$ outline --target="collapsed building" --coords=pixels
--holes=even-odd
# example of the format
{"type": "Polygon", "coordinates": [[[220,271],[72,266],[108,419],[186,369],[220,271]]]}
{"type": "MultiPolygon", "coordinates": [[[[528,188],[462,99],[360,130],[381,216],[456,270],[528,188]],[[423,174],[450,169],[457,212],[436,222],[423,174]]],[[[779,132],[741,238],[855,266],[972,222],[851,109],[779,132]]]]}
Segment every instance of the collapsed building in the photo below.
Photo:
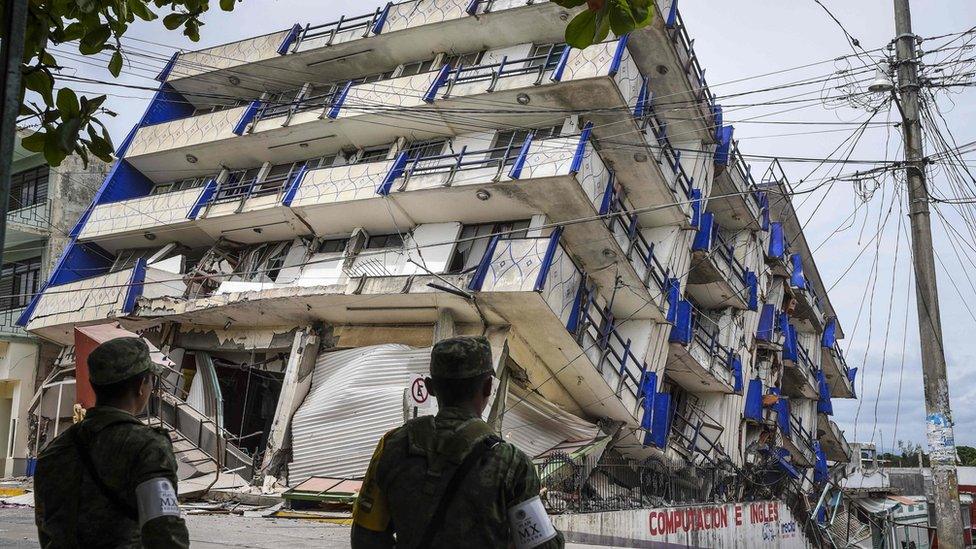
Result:
{"type": "MultiPolygon", "coordinates": [[[[84,403],[88,389],[80,348],[120,332],[136,332],[154,344],[170,369],[151,414],[170,428],[186,477],[222,470],[264,487],[294,486],[312,477],[361,478],[378,437],[411,416],[436,412],[421,384],[432,343],[455,334],[485,334],[492,344],[498,382],[487,418],[505,438],[536,459],[553,513],[575,513],[714,502],[783,501],[797,520],[808,521],[849,458],[850,448],[832,418],[831,398],[854,398],[854,376],[837,344],[843,333],[790,200],[791,187],[777,161],[755,172],[744,157],[711,92],[675,2],[660,2],[650,27],[579,51],[561,42],[571,10],[532,0],[410,0],[326,24],[308,24],[222,46],[174,55],[158,77],[159,90],[118,150],[118,161],[74,229],[66,252],[20,319],[29,332],[64,347],[46,380],[74,379],[58,399],[84,403]]],[[[41,417],[36,437],[49,439],[59,428],[41,417]]]]}

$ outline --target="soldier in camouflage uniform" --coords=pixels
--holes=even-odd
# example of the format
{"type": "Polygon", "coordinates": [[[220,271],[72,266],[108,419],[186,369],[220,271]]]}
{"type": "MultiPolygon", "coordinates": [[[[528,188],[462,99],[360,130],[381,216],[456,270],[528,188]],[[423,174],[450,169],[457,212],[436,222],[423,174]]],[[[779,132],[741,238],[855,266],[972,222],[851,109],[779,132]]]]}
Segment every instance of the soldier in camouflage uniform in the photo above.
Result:
{"type": "Polygon", "coordinates": [[[374,453],[353,512],[352,545],[354,549],[466,547],[493,548],[563,547],[563,536],[554,530],[539,500],[540,480],[530,459],[513,445],[501,441],[481,418],[491,395],[493,370],[489,343],[485,337],[456,337],[439,342],[432,348],[430,376],[426,381],[431,394],[437,397],[439,408],[437,415],[416,418],[382,436],[374,453]],[[527,529],[516,521],[525,519],[525,506],[535,506],[543,520],[527,529]],[[549,532],[534,539],[519,535],[533,528],[549,532]]]}
{"type": "Polygon", "coordinates": [[[165,431],[144,425],[136,416],[144,411],[152,389],[154,374],[160,373],[159,366],[151,362],[148,346],[140,338],[118,338],[99,345],[88,357],[90,379],[96,395],[96,405],[87,411],[85,418],[54,439],[39,455],[35,477],[36,522],[42,548],[134,547],[173,548],[189,547],[188,533],[176,502],[177,466],[169,437],[165,431]]]}

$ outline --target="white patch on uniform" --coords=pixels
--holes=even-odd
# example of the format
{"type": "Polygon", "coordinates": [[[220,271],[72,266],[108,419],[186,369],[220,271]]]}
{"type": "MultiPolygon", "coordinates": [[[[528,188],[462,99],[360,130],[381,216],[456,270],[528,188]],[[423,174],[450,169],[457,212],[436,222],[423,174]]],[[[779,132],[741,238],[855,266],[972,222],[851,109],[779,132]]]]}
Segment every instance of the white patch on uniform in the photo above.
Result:
{"type": "Polygon", "coordinates": [[[530,549],[554,538],[557,534],[555,529],[547,514],[544,506],[539,496],[536,496],[508,509],[509,524],[514,535],[516,549],[530,549]]]}
{"type": "Polygon", "coordinates": [[[164,478],[155,478],[140,483],[136,488],[136,495],[140,527],[149,521],[162,516],[180,516],[180,510],[175,489],[170,481],[164,478]]]}

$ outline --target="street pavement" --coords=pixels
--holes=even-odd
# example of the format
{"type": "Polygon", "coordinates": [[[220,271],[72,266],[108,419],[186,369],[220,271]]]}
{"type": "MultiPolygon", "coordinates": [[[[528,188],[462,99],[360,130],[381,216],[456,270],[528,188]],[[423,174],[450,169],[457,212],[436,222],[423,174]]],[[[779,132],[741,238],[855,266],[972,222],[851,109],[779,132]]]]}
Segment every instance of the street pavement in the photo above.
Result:
{"type": "MultiPolygon", "coordinates": [[[[286,547],[349,548],[350,527],[303,519],[244,517],[236,515],[190,515],[185,517],[189,528],[191,544],[193,548],[218,548],[235,547],[269,549],[279,549],[286,547]]],[[[33,508],[27,507],[0,508],[0,547],[38,547],[38,539],[33,516],[33,508]]]]}

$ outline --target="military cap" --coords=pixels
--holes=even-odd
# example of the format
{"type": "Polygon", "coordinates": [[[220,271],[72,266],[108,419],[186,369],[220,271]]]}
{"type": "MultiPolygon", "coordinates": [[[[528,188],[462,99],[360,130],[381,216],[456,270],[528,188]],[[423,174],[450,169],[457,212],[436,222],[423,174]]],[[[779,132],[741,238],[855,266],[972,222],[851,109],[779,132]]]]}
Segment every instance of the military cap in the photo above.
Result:
{"type": "Polygon", "coordinates": [[[432,377],[443,379],[462,379],[474,377],[487,373],[493,373],[491,350],[488,340],[484,337],[461,336],[447,339],[437,342],[433,347],[431,354],[431,363],[430,372],[432,377]]]}
{"type": "Polygon", "coordinates": [[[149,348],[141,338],[133,337],[125,337],[110,340],[102,343],[91,352],[88,358],[88,362],[90,382],[95,385],[108,385],[125,380],[148,371],[157,374],[162,373],[162,368],[151,360],[149,348]]]}

